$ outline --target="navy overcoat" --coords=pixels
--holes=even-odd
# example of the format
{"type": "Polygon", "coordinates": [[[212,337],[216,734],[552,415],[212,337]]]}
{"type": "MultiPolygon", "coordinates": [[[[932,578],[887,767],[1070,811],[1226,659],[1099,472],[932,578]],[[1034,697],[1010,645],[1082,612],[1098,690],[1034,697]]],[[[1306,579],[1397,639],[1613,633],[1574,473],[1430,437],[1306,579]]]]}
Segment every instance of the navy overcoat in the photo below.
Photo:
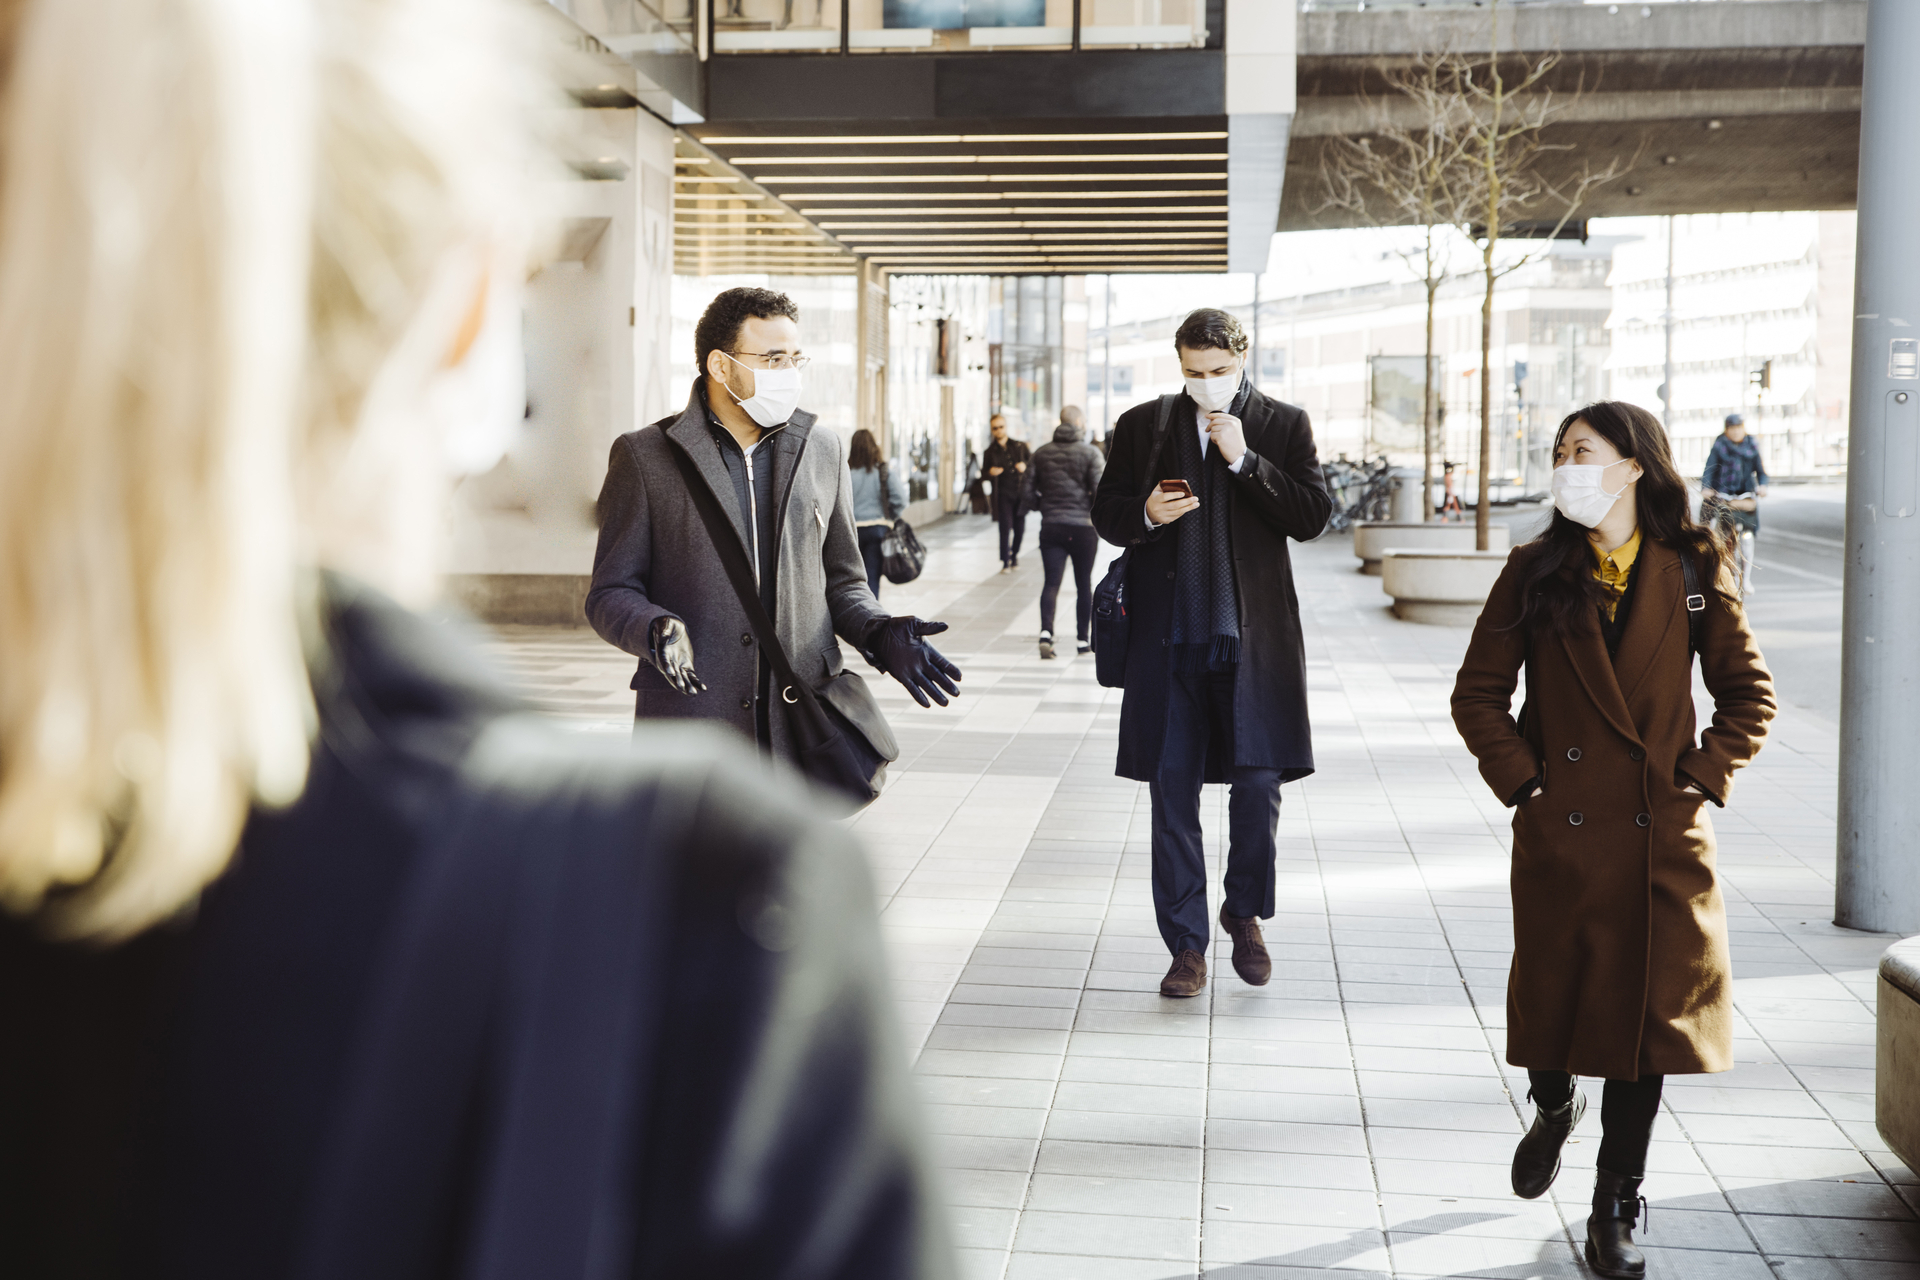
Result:
{"type": "MultiPolygon", "coordinates": [[[[1313,773],[1303,640],[1287,540],[1312,540],[1324,530],[1332,510],[1305,411],[1253,391],[1241,415],[1250,456],[1229,489],[1235,579],[1240,605],[1241,657],[1235,682],[1232,760],[1223,759],[1218,742],[1208,754],[1206,781],[1223,783],[1227,765],[1275,769],[1285,782],[1313,773]]],[[[1116,773],[1130,779],[1155,782],[1165,734],[1177,537],[1172,524],[1150,531],[1144,519],[1147,490],[1173,472],[1171,443],[1164,443],[1153,468],[1158,400],[1129,409],[1116,423],[1093,511],[1094,523],[1105,540],[1131,549],[1126,586],[1130,631],[1116,773]]],[[[1197,407],[1181,392],[1167,414],[1165,431],[1197,431],[1197,407]]]]}

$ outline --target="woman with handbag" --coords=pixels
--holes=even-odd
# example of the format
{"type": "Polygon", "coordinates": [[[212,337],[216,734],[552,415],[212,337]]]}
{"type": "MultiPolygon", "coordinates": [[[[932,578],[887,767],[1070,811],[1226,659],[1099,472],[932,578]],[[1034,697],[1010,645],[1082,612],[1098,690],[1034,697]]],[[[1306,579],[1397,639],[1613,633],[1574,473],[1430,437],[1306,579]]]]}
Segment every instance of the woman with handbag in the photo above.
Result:
{"type": "Polygon", "coordinates": [[[906,489],[898,477],[891,474],[872,431],[862,428],[854,433],[849,446],[848,458],[854,519],[860,553],[864,563],[870,588],[876,599],[882,579],[883,544],[897,517],[907,504],[906,489]]]}
{"type": "Polygon", "coordinates": [[[1588,406],[1563,421],[1554,444],[1554,513],[1544,534],[1513,551],[1475,627],[1451,700],[1456,726],[1497,797],[1514,809],[1512,855],[1514,950],[1508,989],[1507,1061],[1528,1070],[1536,1117],[1513,1157],[1512,1186],[1523,1198],[1542,1196],[1559,1172],[1561,1149],[1587,1106],[1574,1077],[1603,1077],[1602,1142],[1585,1250],[1589,1265],[1607,1277],[1642,1277],[1646,1260],[1632,1242],[1650,1138],[1665,1075],[1719,1072],[1732,1067],[1732,996],[1725,907],[1715,875],[1715,843],[1704,806],[1726,804],[1733,773],[1757,753],[1776,707],[1770,679],[1744,615],[1723,543],[1691,518],[1687,491],[1659,421],[1639,407],[1610,401],[1588,406]],[[1691,675],[1695,651],[1715,709],[1697,742],[1691,675]],[[1527,700],[1518,723],[1508,709],[1524,670],[1527,700]]]}

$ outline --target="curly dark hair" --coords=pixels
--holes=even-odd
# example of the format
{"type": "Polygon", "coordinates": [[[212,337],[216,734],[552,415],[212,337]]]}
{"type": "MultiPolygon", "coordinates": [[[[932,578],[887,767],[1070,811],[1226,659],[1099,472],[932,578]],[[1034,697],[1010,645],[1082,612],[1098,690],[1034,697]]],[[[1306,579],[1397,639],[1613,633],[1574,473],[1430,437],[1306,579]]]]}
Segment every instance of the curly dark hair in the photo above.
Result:
{"type": "Polygon", "coordinates": [[[1242,356],[1247,350],[1250,342],[1240,321],[1229,312],[1211,308],[1202,308],[1189,313],[1177,329],[1174,338],[1175,349],[1184,348],[1196,350],[1218,349],[1242,356]]]}
{"type": "Polygon", "coordinates": [[[709,354],[715,350],[730,352],[739,337],[741,328],[747,318],[769,319],[781,316],[799,322],[799,310],[792,300],[782,293],[757,287],[736,287],[719,293],[707,306],[695,328],[696,365],[702,376],[706,373],[709,354]]]}
{"type": "MultiPolygon", "coordinates": [[[[1637,522],[1645,537],[1691,556],[1706,581],[1725,599],[1733,599],[1724,570],[1729,550],[1719,536],[1693,519],[1686,484],[1675,465],[1665,429],[1653,414],[1627,402],[1599,402],[1583,407],[1563,419],[1554,439],[1555,449],[1575,422],[1584,420],[1624,458],[1638,461],[1643,473],[1636,487],[1637,522]]],[[[1530,544],[1540,548],[1522,575],[1523,607],[1514,627],[1536,627],[1547,634],[1562,634],[1594,626],[1601,594],[1591,570],[1588,529],[1555,510],[1545,531],[1530,544]]]]}

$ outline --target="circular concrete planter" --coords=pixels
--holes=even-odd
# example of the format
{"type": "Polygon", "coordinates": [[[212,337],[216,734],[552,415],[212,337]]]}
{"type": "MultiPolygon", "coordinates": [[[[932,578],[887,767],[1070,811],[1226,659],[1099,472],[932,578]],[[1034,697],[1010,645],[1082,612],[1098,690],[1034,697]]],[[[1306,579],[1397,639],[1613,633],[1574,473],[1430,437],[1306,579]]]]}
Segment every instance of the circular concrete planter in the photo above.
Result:
{"type": "Polygon", "coordinates": [[[1445,625],[1470,626],[1475,622],[1509,554],[1505,551],[1432,551],[1392,547],[1383,551],[1382,568],[1383,589],[1394,601],[1392,608],[1395,615],[1406,621],[1445,625]]]}
{"type": "MultiPolygon", "coordinates": [[[[1362,522],[1354,525],[1353,538],[1354,553],[1361,560],[1360,573],[1378,576],[1381,572],[1382,555],[1389,548],[1454,552],[1475,550],[1475,529],[1472,524],[1448,523],[1362,522]]],[[[1489,530],[1490,550],[1505,552],[1509,545],[1509,528],[1504,525],[1492,525],[1489,530]]]]}

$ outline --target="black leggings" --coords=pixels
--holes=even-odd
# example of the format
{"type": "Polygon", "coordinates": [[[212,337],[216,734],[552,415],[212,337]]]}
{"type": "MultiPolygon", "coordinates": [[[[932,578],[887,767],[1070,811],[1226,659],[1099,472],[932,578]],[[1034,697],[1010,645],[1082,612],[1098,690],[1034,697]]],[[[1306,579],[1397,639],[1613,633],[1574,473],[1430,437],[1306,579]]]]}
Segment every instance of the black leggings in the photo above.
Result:
{"type": "MultiPolygon", "coordinates": [[[[1659,1075],[1642,1075],[1637,1081],[1605,1080],[1602,1102],[1602,1143],[1596,1160],[1600,1168],[1627,1177],[1643,1177],[1652,1129],[1659,1107],[1665,1077],[1659,1075]]],[[[1528,1070],[1532,1098],[1539,1106],[1551,1110],[1564,1106],[1571,1099],[1574,1086],[1573,1077],[1567,1072],[1528,1070]]]]}
{"type": "Polygon", "coordinates": [[[1038,540],[1046,575],[1040,599],[1041,630],[1049,635],[1053,632],[1058,594],[1063,580],[1066,562],[1071,556],[1075,577],[1076,599],[1076,637],[1082,643],[1089,637],[1092,602],[1091,577],[1098,551],[1098,534],[1091,525],[1077,525],[1042,522],[1038,540]]]}

